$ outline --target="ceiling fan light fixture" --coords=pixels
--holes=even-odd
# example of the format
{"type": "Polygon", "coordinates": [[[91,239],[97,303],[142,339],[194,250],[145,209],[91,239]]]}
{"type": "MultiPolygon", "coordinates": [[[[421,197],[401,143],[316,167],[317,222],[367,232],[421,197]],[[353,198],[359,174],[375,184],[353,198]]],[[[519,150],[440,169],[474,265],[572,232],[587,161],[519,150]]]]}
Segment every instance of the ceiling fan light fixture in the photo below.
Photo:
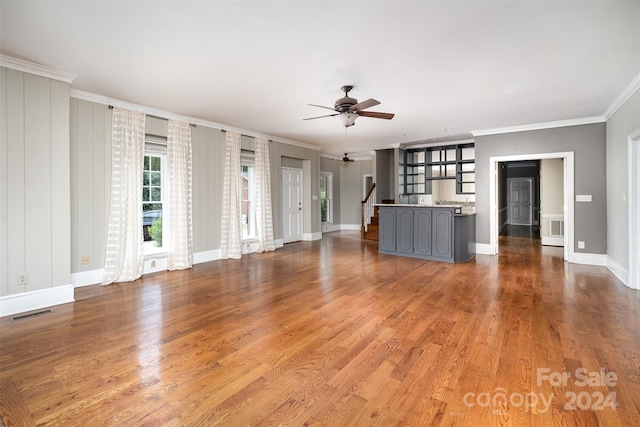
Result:
{"type": "Polygon", "coordinates": [[[345,112],[340,114],[336,116],[337,118],[344,127],[349,127],[354,125],[355,121],[358,116],[357,114],[349,112],[345,112]]]}

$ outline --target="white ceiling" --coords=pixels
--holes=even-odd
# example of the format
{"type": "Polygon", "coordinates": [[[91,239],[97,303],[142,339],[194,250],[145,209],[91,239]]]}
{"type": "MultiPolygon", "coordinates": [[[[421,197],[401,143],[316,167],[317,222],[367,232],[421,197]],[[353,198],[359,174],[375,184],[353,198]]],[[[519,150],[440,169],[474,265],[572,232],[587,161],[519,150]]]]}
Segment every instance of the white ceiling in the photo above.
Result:
{"type": "Polygon", "coordinates": [[[98,2],[92,1],[0,2],[0,49],[1,53],[79,75],[72,88],[129,102],[314,145],[331,154],[364,152],[397,144],[463,136],[477,130],[601,115],[640,71],[640,1],[433,2],[423,1],[213,2],[98,2]],[[331,112],[306,104],[332,105],[346,83],[356,86],[349,95],[361,101],[373,97],[382,103],[370,110],[396,113],[392,121],[360,117],[347,132],[334,118],[305,121],[301,119],[331,112]]]}

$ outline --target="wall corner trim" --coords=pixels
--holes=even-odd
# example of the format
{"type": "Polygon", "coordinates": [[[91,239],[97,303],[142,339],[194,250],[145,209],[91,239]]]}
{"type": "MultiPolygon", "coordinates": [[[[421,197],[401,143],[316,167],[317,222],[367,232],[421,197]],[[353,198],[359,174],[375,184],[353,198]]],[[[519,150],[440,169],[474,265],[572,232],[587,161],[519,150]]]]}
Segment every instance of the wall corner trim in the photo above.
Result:
{"type": "Polygon", "coordinates": [[[48,78],[50,79],[62,81],[70,84],[72,82],[77,78],[77,75],[63,71],[58,70],[50,67],[34,63],[2,54],[0,54],[0,66],[48,78]]]}
{"type": "Polygon", "coordinates": [[[612,103],[607,109],[603,115],[606,121],[613,116],[625,103],[628,100],[640,89],[640,72],[629,84],[622,92],[612,103]]]}
{"type": "Polygon", "coordinates": [[[616,261],[609,256],[607,256],[606,263],[607,268],[626,286],[633,289],[629,283],[629,272],[616,261]]]}
{"type": "Polygon", "coordinates": [[[0,317],[6,316],[53,306],[67,303],[74,302],[74,290],[73,285],[69,284],[60,286],[16,294],[0,297],[0,317]]]}

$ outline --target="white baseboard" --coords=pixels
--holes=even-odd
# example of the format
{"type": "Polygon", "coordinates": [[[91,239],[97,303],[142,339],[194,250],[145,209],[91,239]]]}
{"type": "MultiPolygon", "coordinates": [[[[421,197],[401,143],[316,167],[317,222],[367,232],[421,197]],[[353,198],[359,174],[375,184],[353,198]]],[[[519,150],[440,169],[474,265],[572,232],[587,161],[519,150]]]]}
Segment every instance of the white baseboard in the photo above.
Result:
{"type": "Polygon", "coordinates": [[[284,244],[283,239],[275,239],[275,244],[276,248],[280,248],[284,247],[284,244]]]}
{"type": "Polygon", "coordinates": [[[541,241],[542,245],[549,246],[555,246],[564,247],[564,238],[562,237],[541,237],[541,241]]]}
{"type": "Polygon", "coordinates": [[[360,231],[361,229],[361,224],[341,224],[340,226],[340,230],[345,231],[360,231]]]}
{"type": "Polygon", "coordinates": [[[600,266],[607,266],[607,255],[603,254],[581,253],[575,251],[572,263],[591,265],[600,266]]]}
{"type": "Polygon", "coordinates": [[[57,305],[62,304],[69,303],[74,301],[74,289],[72,284],[16,294],[0,297],[0,317],[11,315],[57,305]]]}
{"type": "Polygon", "coordinates": [[[330,232],[338,231],[341,229],[341,225],[339,224],[324,223],[323,225],[322,223],[322,231],[323,233],[330,232]]]}
{"type": "Polygon", "coordinates": [[[611,258],[612,257],[607,256],[606,265],[609,270],[621,281],[628,287],[632,288],[629,283],[629,272],[617,262],[611,258]]]}
{"type": "Polygon", "coordinates": [[[321,240],[322,238],[322,233],[320,232],[316,232],[314,233],[305,233],[304,232],[302,241],[310,241],[321,240]]]}
{"type": "Polygon", "coordinates": [[[74,288],[97,284],[102,283],[103,277],[104,269],[97,269],[95,270],[85,271],[71,274],[71,283],[74,288]]]}
{"type": "Polygon", "coordinates": [[[476,248],[476,254],[485,255],[496,255],[495,251],[492,249],[491,244],[487,244],[477,243],[475,244],[476,248]]]}
{"type": "Polygon", "coordinates": [[[193,255],[193,260],[194,264],[204,263],[221,259],[221,249],[214,249],[216,250],[211,250],[199,252],[195,252],[193,255]]]}

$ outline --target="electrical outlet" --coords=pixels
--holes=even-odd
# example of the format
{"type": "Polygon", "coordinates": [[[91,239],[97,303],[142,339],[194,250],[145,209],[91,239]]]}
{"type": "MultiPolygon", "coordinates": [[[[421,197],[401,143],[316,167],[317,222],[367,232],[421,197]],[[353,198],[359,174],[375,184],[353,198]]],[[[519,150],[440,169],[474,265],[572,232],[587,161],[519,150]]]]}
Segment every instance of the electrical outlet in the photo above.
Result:
{"type": "Polygon", "coordinates": [[[82,259],[82,264],[85,265],[89,264],[89,256],[84,256],[82,259]]]}
{"type": "Polygon", "coordinates": [[[592,202],[592,195],[576,195],[576,202],[592,202]]]}
{"type": "Polygon", "coordinates": [[[152,268],[156,268],[156,261],[157,260],[153,259],[150,262],[150,267],[152,268]]]}
{"type": "Polygon", "coordinates": [[[26,285],[28,282],[28,275],[25,271],[24,273],[19,273],[18,276],[18,284],[21,285],[26,285]]]}
{"type": "Polygon", "coordinates": [[[583,241],[578,241],[578,249],[585,249],[585,242],[583,241]]]}

